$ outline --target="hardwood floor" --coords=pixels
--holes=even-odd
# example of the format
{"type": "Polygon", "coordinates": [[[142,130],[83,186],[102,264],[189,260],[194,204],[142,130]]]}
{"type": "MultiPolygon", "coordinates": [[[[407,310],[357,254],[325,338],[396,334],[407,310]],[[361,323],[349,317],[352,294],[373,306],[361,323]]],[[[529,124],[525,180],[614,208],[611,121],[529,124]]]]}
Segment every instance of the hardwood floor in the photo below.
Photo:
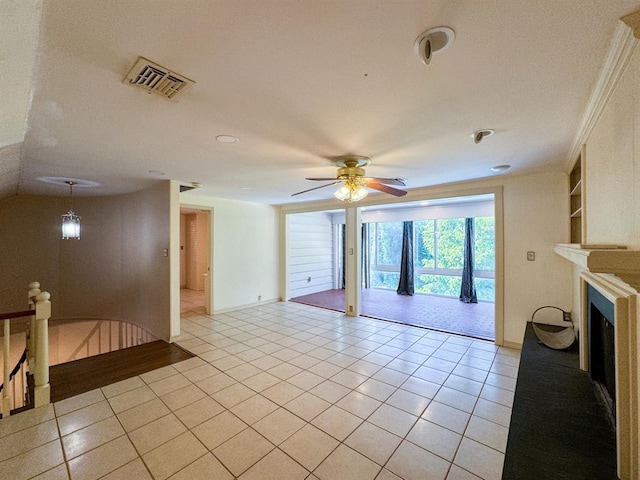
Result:
{"type": "Polygon", "coordinates": [[[159,368],[188,359],[194,355],[175,345],[161,340],[145,344],[70,362],[50,367],[51,402],[55,402],[147,372],[159,368]]]}

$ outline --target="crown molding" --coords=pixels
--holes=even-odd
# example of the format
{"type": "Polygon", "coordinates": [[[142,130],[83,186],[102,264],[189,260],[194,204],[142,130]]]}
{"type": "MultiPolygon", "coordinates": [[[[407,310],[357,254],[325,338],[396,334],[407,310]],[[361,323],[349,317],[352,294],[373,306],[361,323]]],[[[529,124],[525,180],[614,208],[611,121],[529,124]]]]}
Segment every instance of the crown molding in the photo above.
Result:
{"type": "MultiPolygon", "coordinates": [[[[638,41],[634,36],[634,31],[627,24],[620,21],[617,27],[602,68],[585,110],[582,120],[569,150],[565,162],[565,171],[570,171],[584,144],[591,133],[600,115],[630,60],[638,41]]],[[[623,20],[638,13],[623,17],[623,20]]],[[[635,21],[639,20],[634,16],[635,21]]]]}
{"type": "Polygon", "coordinates": [[[620,19],[633,30],[635,38],[640,39],[640,10],[624,16],[620,19]]]}

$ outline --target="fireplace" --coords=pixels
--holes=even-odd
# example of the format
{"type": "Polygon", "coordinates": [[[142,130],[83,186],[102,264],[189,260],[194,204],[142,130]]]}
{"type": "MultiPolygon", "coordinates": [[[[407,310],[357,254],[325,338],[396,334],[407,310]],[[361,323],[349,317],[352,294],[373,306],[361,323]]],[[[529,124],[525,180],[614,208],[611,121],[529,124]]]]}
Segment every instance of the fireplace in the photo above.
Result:
{"type": "Polygon", "coordinates": [[[587,285],[587,312],[589,355],[589,374],[610,414],[610,420],[615,427],[616,391],[615,364],[615,313],[614,304],[591,285],[587,285]]]}
{"type": "Polygon", "coordinates": [[[622,480],[638,478],[638,408],[639,404],[637,379],[638,373],[638,336],[637,291],[613,275],[593,273],[584,270],[581,274],[580,357],[581,369],[587,370],[602,393],[604,401],[609,405],[616,432],[616,447],[618,475],[622,480]]]}

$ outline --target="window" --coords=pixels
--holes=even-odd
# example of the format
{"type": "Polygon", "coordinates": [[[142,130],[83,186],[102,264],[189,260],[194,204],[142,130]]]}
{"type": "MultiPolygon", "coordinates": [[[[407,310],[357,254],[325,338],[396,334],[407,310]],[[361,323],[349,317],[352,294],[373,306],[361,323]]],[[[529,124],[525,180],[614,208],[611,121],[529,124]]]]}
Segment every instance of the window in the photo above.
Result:
{"type": "MultiPolygon", "coordinates": [[[[415,292],[457,297],[460,293],[464,246],[464,218],[453,218],[418,221],[414,221],[414,250],[415,292]]],[[[402,244],[402,222],[379,222],[371,225],[369,240],[371,267],[371,287],[397,289],[399,276],[402,244]]],[[[495,301],[495,222],[493,217],[477,217],[475,221],[475,281],[479,300],[495,301]]]]}

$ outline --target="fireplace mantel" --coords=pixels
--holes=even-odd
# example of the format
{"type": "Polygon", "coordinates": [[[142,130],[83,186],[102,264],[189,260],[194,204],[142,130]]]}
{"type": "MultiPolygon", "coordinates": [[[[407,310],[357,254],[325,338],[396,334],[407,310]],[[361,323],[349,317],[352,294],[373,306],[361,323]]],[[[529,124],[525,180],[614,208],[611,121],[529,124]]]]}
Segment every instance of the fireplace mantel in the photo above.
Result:
{"type": "Polygon", "coordinates": [[[591,247],[578,244],[556,244],[553,251],[580,267],[584,268],[593,273],[603,273],[612,274],[618,277],[636,289],[640,291],[640,250],[632,250],[622,246],[597,246],[598,248],[591,247]]]}

